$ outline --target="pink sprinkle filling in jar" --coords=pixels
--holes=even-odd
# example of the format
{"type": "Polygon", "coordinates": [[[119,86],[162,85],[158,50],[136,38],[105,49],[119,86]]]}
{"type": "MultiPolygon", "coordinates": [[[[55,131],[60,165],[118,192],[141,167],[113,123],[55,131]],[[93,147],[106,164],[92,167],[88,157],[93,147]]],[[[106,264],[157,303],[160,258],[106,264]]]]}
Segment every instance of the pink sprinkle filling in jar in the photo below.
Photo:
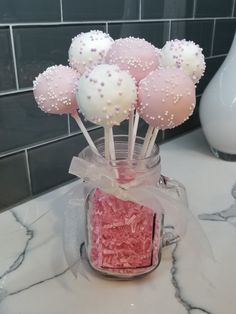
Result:
{"type": "Polygon", "coordinates": [[[158,266],[160,259],[161,232],[162,226],[162,218],[151,209],[131,201],[124,201],[97,188],[90,197],[89,201],[90,209],[88,217],[88,245],[87,252],[91,266],[95,269],[104,273],[119,274],[129,274],[137,275],[141,273],[149,272],[158,266]]]}

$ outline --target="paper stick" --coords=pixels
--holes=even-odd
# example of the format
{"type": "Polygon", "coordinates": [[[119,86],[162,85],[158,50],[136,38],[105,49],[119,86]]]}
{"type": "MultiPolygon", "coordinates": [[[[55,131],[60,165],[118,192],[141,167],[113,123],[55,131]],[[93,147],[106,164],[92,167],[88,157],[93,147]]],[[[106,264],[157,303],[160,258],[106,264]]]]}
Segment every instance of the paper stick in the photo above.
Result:
{"type": "Polygon", "coordinates": [[[130,154],[131,158],[130,159],[134,158],[133,157],[134,149],[137,133],[138,126],[139,122],[139,115],[137,111],[136,112],[134,121],[133,130],[131,145],[130,154]]]}
{"type": "Polygon", "coordinates": [[[132,110],[129,117],[129,123],[128,140],[128,158],[129,160],[132,159],[131,152],[133,139],[133,135],[134,119],[134,110],[132,110]]]}
{"type": "Polygon", "coordinates": [[[154,129],[154,127],[149,126],[145,137],[141,152],[139,158],[140,159],[146,158],[145,157],[149,143],[151,139],[154,129]]]}
{"type": "Polygon", "coordinates": [[[109,140],[109,152],[112,160],[116,160],[115,147],[114,143],[113,130],[111,126],[108,130],[109,140]]]}
{"type": "Polygon", "coordinates": [[[85,127],[78,114],[76,110],[76,112],[70,115],[75,119],[75,120],[88,143],[90,147],[98,153],[98,151],[89,134],[89,133],[85,127]]]}
{"type": "Polygon", "coordinates": [[[150,141],[146,152],[145,157],[149,157],[151,154],[153,148],[155,144],[155,141],[157,137],[159,130],[160,129],[156,128],[153,133],[150,141]]]}

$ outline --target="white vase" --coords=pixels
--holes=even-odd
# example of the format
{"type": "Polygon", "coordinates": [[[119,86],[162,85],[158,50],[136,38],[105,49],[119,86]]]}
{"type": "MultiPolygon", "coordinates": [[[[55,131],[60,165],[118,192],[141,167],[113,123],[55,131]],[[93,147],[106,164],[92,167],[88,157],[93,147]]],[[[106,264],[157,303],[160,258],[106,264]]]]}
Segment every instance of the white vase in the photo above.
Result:
{"type": "Polygon", "coordinates": [[[201,98],[200,107],[200,119],[203,131],[213,153],[219,158],[232,161],[236,161],[236,33],[233,42],[229,52],[225,60],[206,88],[201,98]]]}

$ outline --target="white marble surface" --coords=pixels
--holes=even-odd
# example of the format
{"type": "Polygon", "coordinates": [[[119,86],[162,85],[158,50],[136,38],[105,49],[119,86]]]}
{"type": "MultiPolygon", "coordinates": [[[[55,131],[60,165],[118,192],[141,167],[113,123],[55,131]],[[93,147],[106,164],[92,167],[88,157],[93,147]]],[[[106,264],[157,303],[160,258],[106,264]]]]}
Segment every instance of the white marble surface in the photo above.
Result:
{"type": "Polygon", "coordinates": [[[187,190],[190,208],[196,217],[200,214],[199,221],[211,246],[214,258],[208,258],[204,253],[200,257],[197,248],[192,246],[190,229],[185,238],[177,246],[173,245],[164,250],[161,264],[157,270],[145,278],[128,282],[109,281],[91,276],[87,279],[80,274],[76,279],[69,270],[64,256],[62,242],[63,204],[60,200],[63,194],[65,199],[68,191],[78,183],[75,182],[0,214],[0,294],[2,299],[0,303],[0,314],[75,314],[79,313],[92,314],[142,314],[146,313],[151,314],[157,313],[180,314],[188,313],[193,314],[236,314],[236,300],[235,296],[236,284],[236,203],[231,191],[233,186],[236,182],[236,163],[225,162],[217,159],[210,153],[200,130],[198,130],[161,146],[162,168],[162,173],[175,178],[183,183],[187,190]]]}

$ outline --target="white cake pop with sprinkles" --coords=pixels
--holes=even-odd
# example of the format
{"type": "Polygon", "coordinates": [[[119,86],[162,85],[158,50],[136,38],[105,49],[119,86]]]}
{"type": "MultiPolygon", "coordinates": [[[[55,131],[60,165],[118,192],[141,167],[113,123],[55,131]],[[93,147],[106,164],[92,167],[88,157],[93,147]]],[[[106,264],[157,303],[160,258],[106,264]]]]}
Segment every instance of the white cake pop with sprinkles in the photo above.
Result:
{"type": "Polygon", "coordinates": [[[143,39],[131,37],[115,40],[108,52],[106,58],[107,63],[112,64],[117,64],[122,70],[126,70],[138,81],[139,81],[148,75],[152,71],[156,69],[159,65],[159,50],[150,43],[143,39]]]}
{"type": "Polygon", "coordinates": [[[72,39],[71,45],[69,49],[69,62],[71,67],[75,69],[82,74],[87,68],[99,64],[104,63],[105,57],[107,52],[114,41],[109,35],[98,30],[94,30],[85,33],[81,33],[72,39]]]}
{"type": "Polygon", "coordinates": [[[152,127],[164,130],[173,128],[185,122],[193,112],[196,100],[195,93],[195,88],[194,84],[187,74],[182,69],[166,69],[162,68],[151,73],[140,82],[138,90],[138,102],[137,109],[141,117],[152,127]]]}
{"type": "Polygon", "coordinates": [[[114,65],[103,64],[95,67],[91,70],[83,74],[77,84],[77,98],[80,105],[80,110],[87,120],[104,127],[111,127],[114,125],[119,125],[123,120],[127,119],[136,102],[137,97],[137,93],[135,81],[128,72],[120,70],[118,66],[114,65]]]}
{"type": "Polygon", "coordinates": [[[174,39],[176,40],[167,41],[161,51],[161,55],[160,62],[163,67],[178,68],[183,69],[190,77],[194,83],[198,83],[200,79],[204,73],[205,69],[205,63],[204,56],[202,53],[202,49],[196,44],[192,41],[188,41],[184,39],[182,40],[174,39]]]}
{"type": "Polygon", "coordinates": [[[75,94],[76,86],[76,82],[80,76],[78,72],[67,66],[60,65],[56,65],[48,68],[34,80],[33,85],[33,91],[35,99],[40,109],[45,112],[55,114],[73,114],[78,108],[75,94]]]}

